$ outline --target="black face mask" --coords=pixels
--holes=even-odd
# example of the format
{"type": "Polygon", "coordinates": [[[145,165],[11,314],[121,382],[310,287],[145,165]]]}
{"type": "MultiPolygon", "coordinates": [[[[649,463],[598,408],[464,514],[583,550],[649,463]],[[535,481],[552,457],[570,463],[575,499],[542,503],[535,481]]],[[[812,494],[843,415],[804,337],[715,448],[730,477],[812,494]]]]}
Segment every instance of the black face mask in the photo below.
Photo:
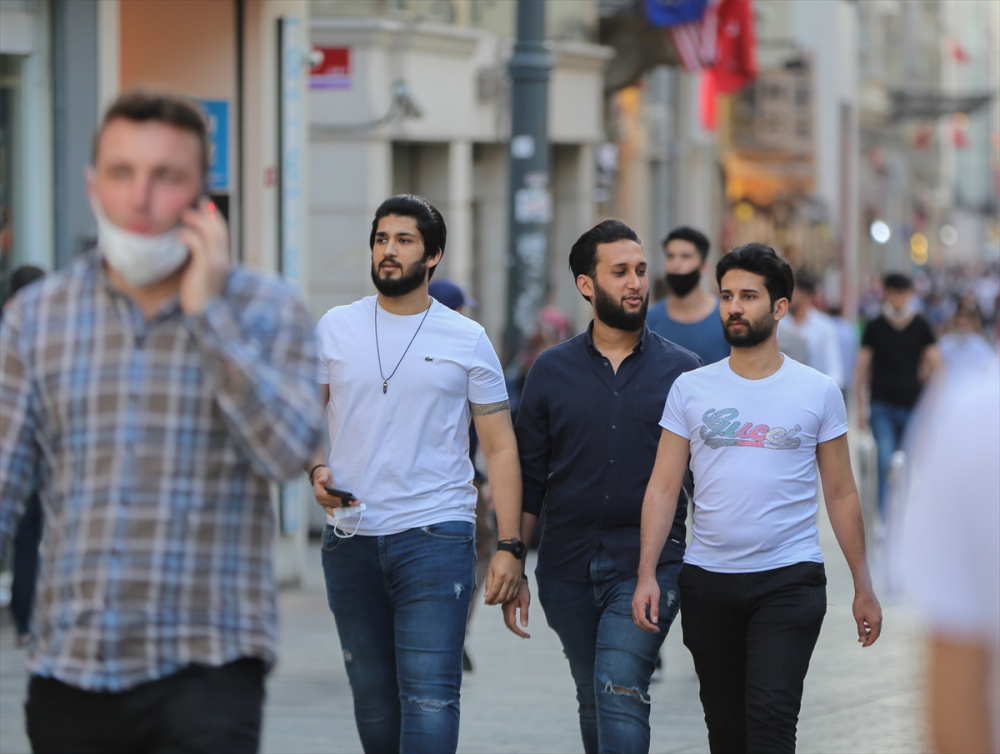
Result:
{"type": "Polygon", "coordinates": [[[673,274],[669,273],[665,276],[669,288],[677,297],[684,297],[694,289],[699,284],[701,276],[701,269],[696,269],[690,273],[684,274],[673,274]]]}

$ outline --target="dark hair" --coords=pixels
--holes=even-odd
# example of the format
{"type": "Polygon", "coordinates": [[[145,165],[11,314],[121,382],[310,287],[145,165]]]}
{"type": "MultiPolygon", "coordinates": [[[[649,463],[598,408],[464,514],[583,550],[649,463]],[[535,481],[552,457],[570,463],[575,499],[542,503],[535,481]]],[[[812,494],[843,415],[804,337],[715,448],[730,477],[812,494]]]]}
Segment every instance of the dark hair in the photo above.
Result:
{"type": "Polygon", "coordinates": [[[904,274],[900,273],[887,273],[883,279],[883,288],[887,290],[902,291],[908,291],[913,289],[913,282],[911,278],[904,274]]]}
{"type": "Polygon", "coordinates": [[[808,269],[800,269],[794,273],[795,287],[804,293],[812,295],[816,293],[818,286],[818,280],[808,269]]]}
{"type": "Polygon", "coordinates": [[[781,298],[791,299],[795,284],[792,270],[788,262],[777,255],[773,248],[757,242],[753,242],[733,249],[720,259],[716,267],[716,280],[720,287],[723,276],[728,272],[734,269],[744,270],[762,276],[769,294],[772,308],[777,300],[781,298]]]}
{"type": "Polygon", "coordinates": [[[12,296],[25,286],[43,277],[46,273],[41,269],[31,265],[25,265],[17,268],[10,273],[9,282],[10,296],[12,296]]]}
{"type": "MultiPolygon", "coordinates": [[[[610,219],[601,222],[581,235],[573,245],[569,257],[569,266],[575,278],[583,274],[593,279],[596,275],[597,260],[596,255],[598,246],[623,240],[629,240],[633,241],[641,246],[641,241],[633,229],[623,222],[616,219],[610,219]]],[[[585,300],[591,300],[584,295],[585,300]]]]}
{"type": "MultiPolygon", "coordinates": [[[[376,211],[372,224],[369,245],[373,249],[380,219],[390,215],[414,218],[424,244],[424,259],[428,259],[440,250],[443,256],[446,243],[447,229],[442,214],[423,197],[409,194],[399,194],[385,200],[376,211]]],[[[429,269],[428,279],[432,278],[436,267],[429,269]]]]}
{"type": "Polygon", "coordinates": [[[696,248],[703,262],[707,259],[710,243],[708,239],[704,234],[697,230],[686,226],[681,226],[670,231],[664,240],[662,245],[665,250],[668,243],[673,240],[683,240],[692,243],[696,248]]]}
{"type": "Polygon", "coordinates": [[[207,121],[199,105],[189,99],[175,95],[136,90],[126,93],[118,97],[105,112],[92,144],[92,160],[96,165],[100,138],[103,132],[112,121],[122,119],[141,123],[152,122],[162,122],[180,129],[190,131],[197,137],[200,151],[200,164],[203,178],[208,172],[210,151],[207,121]]]}

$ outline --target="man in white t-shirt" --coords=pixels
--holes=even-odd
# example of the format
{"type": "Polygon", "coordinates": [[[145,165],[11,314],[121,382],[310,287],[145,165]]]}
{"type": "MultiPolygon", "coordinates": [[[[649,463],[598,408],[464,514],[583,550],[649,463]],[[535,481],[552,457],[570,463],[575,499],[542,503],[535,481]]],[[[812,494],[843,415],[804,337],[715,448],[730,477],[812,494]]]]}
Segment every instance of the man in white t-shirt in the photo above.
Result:
{"type": "Polygon", "coordinates": [[[689,455],[694,482],[693,535],[679,580],[684,641],[694,657],[712,752],[794,752],[796,728],[805,674],[826,610],[826,581],[816,522],[817,461],[831,523],[855,579],[854,613],[863,647],[877,640],[883,620],[868,571],[861,508],[849,460],[846,413],[841,393],[833,379],[780,354],[774,324],[786,315],[794,284],[790,266],[766,246],[753,242],[733,250],[716,265],[724,333],[733,350],[729,359],[680,375],[670,390],[660,423],[663,431],[643,505],[638,582],[633,600],[633,618],[639,627],[655,632],[660,597],[654,569],[668,534],[689,455]]]}
{"type": "Polygon", "coordinates": [[[520,467],[501,366],[482,327],[428,296],[428,282],[444,252],[447,228],[439,212],[420,196],[400,195],[387,200],[378,208],[371,229],[372,279],[379,294],[329,311],[318,323],[318,383],[327,412],[331,449],[328,461],[320,452],[309,470],[316,501],[330,513],[321,543],[329,604],[334,614],[355,702],[356,723],[365,752],[453,752],[457,749],[463,647],[470,602],[475,589],[475,490],[469,450],[470,414],[487,462],[501,540],[486,577],[486,604],[500,604],[516,597],[523,574],[524,545],[519,542],[521,503],[520,467]]]}
{"type": "Polygon", "coordinates": [[[936,376],[918,416],[909,449],[909,473],[904,510],[898,525],[901,538],[898,560],[908,595],[923,615],[929,632],[929,721],[936,752],[1000,752],[1000,466],[1000,366],[995,359],[983,369],[949,370],[936,376]]]}

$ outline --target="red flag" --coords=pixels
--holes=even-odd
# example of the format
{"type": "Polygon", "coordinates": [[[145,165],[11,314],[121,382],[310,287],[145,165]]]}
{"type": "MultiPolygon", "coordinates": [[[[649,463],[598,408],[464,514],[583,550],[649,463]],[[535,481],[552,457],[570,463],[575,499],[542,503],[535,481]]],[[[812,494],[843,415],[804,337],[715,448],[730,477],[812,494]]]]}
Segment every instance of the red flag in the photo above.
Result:
{"type": "Polygon", "coordinates": [[[718,8],[718,12],[715,64],[715,82],[718,93],[730,93],[740,90],[754,79],[757,73],[755,54],[755,38],[753,10],[751,0],[722,0],[718,8]]]}
{"type": "Polygon", "coordinates": [[[709,131],[715,130],[716,125],[716,110],[717,88],[715,70],[711,68],[704,68],[701,73],[699,92],[699,109],[702,128],[709,131]]]}

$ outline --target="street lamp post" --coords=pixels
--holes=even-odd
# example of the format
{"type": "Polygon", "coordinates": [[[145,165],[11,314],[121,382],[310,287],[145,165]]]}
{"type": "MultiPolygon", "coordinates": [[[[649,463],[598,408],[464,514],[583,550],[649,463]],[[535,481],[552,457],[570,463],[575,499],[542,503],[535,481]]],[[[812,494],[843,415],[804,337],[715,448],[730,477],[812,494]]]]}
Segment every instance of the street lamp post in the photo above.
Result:
{"type": "Polygon", "coordinates": [[[505,337],[505,359],[509,364],[532,333],[537,315],[544,304],[547,288],[548,231],[552,213],[550,185],[548,132],[548,81],[552,65],[545,43],[545,0],[517,0],[517,39],[509,65],[512,88],[512,136],[510,145],[509,224],[509,276],[507,322],[505,337]]]}

